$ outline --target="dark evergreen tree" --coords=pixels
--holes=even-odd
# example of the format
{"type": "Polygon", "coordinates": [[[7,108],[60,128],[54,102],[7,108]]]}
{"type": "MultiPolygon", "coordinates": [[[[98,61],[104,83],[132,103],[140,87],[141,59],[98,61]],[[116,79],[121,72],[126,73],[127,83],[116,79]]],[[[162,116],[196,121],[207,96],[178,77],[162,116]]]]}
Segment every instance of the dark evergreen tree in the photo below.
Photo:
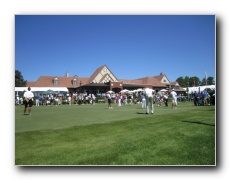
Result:
{"type": "Polygon", "coordinates": [[[26,82],[28,82],[24,80],[22,75],[20,71],[16,70],[15,71],[15,87],[25,87],[26,86],[26,82]]]}
{"type": "Polygon", "coordinates": [[[184,87],[185,85],[185,81],[183,77],[181,75],[180,77],[176,79],[176,83],[177,81],[181,87],[184,87]]]}
{"type": "Polygon", "coordinates": [[[184,79],[185,83],[185,86],[183,87],[190,87],[191,83],[190,82],[190,78],[187,76],[186,75],[184,79]]]}
{"type": "Polygon", "coordinates": [[[207,80],[207,85],[214,85],[215,83],[215,81],[213,77],[208,77],[207,80]]]}

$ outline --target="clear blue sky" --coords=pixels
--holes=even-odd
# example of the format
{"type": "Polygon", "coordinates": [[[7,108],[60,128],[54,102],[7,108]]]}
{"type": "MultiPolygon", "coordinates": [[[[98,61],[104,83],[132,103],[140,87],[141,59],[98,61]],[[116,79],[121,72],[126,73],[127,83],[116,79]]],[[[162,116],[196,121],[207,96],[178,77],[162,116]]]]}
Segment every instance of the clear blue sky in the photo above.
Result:
{"type": "Polygon", "coordinates": [[[21,71],[24,80],[31,81],[35,81],[41,76],[64,76],[67,71],[70,76],[88,77],[99,67],[105,64],[108,66],[118,79],[133,79],[158,75],[162,72],[166,74],[170,81],[176,81],[177,77],[196,76],[202,80],[205,76],[205,70],[207,75],[215,78],[215,15],[209,15],[130,15],[37,15],[15,15],[15,69],[21,71]]]}

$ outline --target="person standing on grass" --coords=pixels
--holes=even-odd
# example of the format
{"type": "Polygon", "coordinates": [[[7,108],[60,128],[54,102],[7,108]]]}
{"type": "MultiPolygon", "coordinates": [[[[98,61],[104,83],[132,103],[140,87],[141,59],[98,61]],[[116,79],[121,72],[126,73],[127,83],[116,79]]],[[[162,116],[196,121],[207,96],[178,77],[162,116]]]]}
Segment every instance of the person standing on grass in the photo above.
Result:
{"type": "Polygon", "coordinates": [[[144,114],[149,114],[149,104],[150,106],[151,114],[154,114],[154,110],[153,99],[153,94],[155,90],[147,88],[146,88],[143,93],[144,93],[144,94],[146,98],[146,113],[144,114]]]}
{"type": "Polygon", "coordinates": [[[111,94],[110,93],[106,93],[108,94],[106,95],[108,100],[108,109],[113,109],[111,105],[112,101],[111,98],[111,94]]]}
{"type": "Polygon", "coordinates": [[[170,92],[172,99],[172,109],[176,109],[177,107],[177,94],[174,90],[173,88],[171,94],[170,92]]]}
{"type": "Polygon", "coordinates": [[[146,108],[146,100],[144,95],[142,91],[141,95],[142,105],[142,109],[146,108]]]}
{"type": "Polygon", "coordinates": [[[119,108],[121,105],[121,101],[122,97],[121,93],[119,93],[118,98],[118,104],[119,108]]]}
{"type": "Polygon", "coordinates": [[[69,106],[71,106],[71,99],[72,99],[70,95],[68,97],[69,106]]]}
{"type": "Polygon", "coordinates": [[[36,106],[39,106],[39,96],[37,96],[36,99],[36,106]]]}
{"type": "Polygon", "coordinates": [[[165,107],[168,107],[168,93],[166,91],[164,94],[164,99],[165,107]]]}
{"type": "Polygon", "coordinates": [[[32,88],[28,87],[28,91],[25,92],[24,95],[25,100],[24,103],[25,104],[24,113],[25,114],[27,110],[27,106],[28,108],[28,112],[30,116],[31,114],[31,109],[33,105],[33,99],[34,95],[31,91],[31,89],[32,88]]]}

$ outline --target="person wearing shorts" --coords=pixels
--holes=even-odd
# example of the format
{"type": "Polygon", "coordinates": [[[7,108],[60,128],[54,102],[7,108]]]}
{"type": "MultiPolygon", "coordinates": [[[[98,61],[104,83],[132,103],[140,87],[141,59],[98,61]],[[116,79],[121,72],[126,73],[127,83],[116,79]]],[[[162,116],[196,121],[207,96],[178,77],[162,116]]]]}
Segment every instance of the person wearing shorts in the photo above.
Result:
{"type": "Polygon", "coordinates": [[[28,112],[30,116],[31,114],[31,109],[33,105],[33,99],[34,95],[31,91],[31,89],[29,86],[28,91],[27,90],[24,94],[25,101],[24,102],[25,106],[24,111],[24,115],[26,112],[28,107],[28,112]]]}

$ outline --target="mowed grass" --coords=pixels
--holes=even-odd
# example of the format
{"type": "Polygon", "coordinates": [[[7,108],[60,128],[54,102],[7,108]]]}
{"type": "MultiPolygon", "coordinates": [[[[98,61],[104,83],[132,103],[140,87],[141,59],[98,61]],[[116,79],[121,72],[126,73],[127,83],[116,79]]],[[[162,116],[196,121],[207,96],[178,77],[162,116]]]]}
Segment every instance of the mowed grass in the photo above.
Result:
{"type": "Polygon", "coordinates": [[[215,106],[194,106],[192,102],[183,102],[178,104],[178,108],[174,110],[169,107],[157,107],[155,104],[155,111],[154,115],[145,115],[145,109],[141,109],[141,105],[128,105],[120,107],[113,103],[113,109],[109,110],[106,103],[102,104],[78,106],[74,105],[70,106],[66,105],[56,106],[51,107],[47,106],[33,107],[31,116],[27,116],[23,115],[23,107],[17,107],[15,110],[15,165],[76,165],[80,166],[101,165],[123,165],[128,166],[135,165],[139,166],[144,165],[183,165],[197,165],[212,166],[216,164],[215,141],[215,106]]]}

